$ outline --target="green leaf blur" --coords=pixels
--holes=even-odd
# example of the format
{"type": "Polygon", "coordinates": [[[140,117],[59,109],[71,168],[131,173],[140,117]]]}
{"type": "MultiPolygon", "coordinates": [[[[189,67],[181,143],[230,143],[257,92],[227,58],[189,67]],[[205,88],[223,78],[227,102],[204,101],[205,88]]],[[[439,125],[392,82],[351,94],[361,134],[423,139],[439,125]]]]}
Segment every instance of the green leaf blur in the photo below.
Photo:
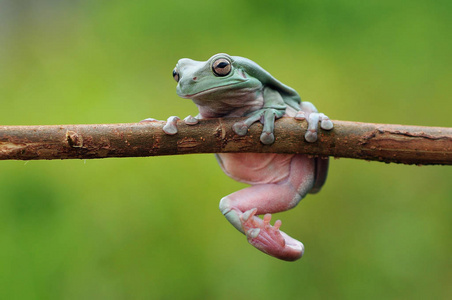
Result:
{"type": "MultiPolygon", "coordinates": [[[[452,235],[452,168],[395,165],[344,159],[332,160],[328,182],[321,193],[307,197],[293,210],[277,215],[283,222],[282,229],[305,244],[305,256],[296,263],[282,262],[258,252],[225,219],[218,210],[218,202],[224,196],[246,186],[230,179],[221,172],[212,154],[169,157],[59,161],[0,161],[0,299],[7,299],[444,299],[452,297],[452,268],[450,254],[452,235]]],[[[178,59],[184,57],[203,61],[219,51],[246,57],[255,61],[334,119],[354,121],[452,127],[450,1],[399,1],[381,0],[295,1],[246,0],[202,1],[112,1],[0,0],[0,125],[15,125],[135,122],[148,117],[163,119],[171,115],[185,116],[197,112],[192,101],[177,98],[171,72],[178,59]]]]}

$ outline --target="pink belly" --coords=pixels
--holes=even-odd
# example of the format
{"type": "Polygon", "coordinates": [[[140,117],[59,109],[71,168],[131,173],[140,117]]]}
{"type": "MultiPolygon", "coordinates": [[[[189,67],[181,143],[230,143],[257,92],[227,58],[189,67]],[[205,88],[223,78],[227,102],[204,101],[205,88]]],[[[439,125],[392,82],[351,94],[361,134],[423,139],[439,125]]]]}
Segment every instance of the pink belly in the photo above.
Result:
{"type": "Polygon", "coordinates": [[[277,183],[286,180],[290,173],[290,163],[295,154],[284,154],[250,153],[223,153],[218,155],[220,165],[225,173],[232,178],[238,181],[251,184],[277,183]]]}

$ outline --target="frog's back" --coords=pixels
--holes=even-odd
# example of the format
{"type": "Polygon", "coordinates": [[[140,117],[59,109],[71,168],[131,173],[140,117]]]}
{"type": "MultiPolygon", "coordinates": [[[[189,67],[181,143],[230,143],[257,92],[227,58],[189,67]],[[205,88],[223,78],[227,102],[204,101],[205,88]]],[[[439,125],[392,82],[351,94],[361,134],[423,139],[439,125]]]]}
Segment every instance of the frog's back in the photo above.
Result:
{"type": "Polygon", "coordinates": [[[300,108],[301,99],[298,93],[292,88],[284,84],[275,78],[267,71],[255,62],[243,57],[233,56],[234,62],[241,66],[244,70],[252,76],[260,80],[264,86],[270,87],[279,92],[284,99],[284,102],[290,107],[299,112],[300,108]]]}

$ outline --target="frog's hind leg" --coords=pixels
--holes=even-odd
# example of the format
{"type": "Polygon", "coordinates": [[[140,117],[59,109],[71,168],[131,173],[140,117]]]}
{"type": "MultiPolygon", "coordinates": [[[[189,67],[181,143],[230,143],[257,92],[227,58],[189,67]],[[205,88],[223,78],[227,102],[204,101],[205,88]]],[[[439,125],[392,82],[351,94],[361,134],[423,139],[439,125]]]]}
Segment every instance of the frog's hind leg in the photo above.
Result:
{"type": "Polygon", "coordinates": [[[304,247],[302,243],[292,238],[280,230],[281,221],[276,221],[274,226],[270,225],[271,215],[269,214],[287,210],[297,205],[300,200],[312,189],[314,182],[314,161],[302,155],[297,155],[292,159],[291,166],[291,170],[294,170],[285,181],[277,183],[262,184],[251,186],[231,194],[223,198],[220,203],[220,210],[232,225],[247,236],[249,243],[265,253],[283,260],[293,261],[298,259],[303,255],[304,247]],[[263,219],[256,216],[260,214],[265,214],[263,219]]]}

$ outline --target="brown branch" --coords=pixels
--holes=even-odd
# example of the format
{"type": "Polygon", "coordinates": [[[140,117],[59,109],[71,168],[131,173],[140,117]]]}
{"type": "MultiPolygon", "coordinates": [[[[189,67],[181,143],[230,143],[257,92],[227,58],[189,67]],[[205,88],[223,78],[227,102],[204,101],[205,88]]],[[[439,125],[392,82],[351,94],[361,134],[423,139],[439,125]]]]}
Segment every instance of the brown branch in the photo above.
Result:
{"type": "Polygon", "coordinates": [[[290,153],[304,153],[313,155],[341,157],[389,162],[424,165],[429,164],[452,165],[452,128],[429,127],[335,121],[333,131],[320,131],[318,143],[307,143],[303,138],[306,128],[306,122],[297,121],[291,118],[282,118],[275,123],[276,142],[272,145],[264,145],[258,140],[263,126],[259,124],[253,125],[246,136],[237,136],[231,129],[233,123],[238,122],[237,118],[201,120],[199,125],[189,126],[179,121],[179,133],[173,136],[165,135],[162,130],[164,122],[117,124],[31,126],[0,126],[0,160],[70,159],[86,159],[116,157],[134,157],[202,153],[241,152],[290,153]]]}

